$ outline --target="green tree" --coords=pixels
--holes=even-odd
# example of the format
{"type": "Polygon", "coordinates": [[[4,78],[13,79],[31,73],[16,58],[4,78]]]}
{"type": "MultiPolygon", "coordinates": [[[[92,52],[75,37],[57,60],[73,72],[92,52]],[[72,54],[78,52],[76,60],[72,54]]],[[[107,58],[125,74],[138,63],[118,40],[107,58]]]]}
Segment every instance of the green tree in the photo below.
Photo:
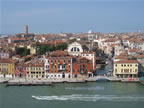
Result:
{"type": "Polygon", "coordinates": [[[68,46],[67,43],[64,43],[60,44],[56,46],[56,50],[65,50],[67,47],[68,46]]]}
{"type": "Polygon", "coordinates": [[[72,43],[78,40],[75,38],[70,40],[69,39],[69,43],[72,43]]]}
{"type": "Polygon", "coordinates": [[[41,55],[47,53],[45,52],[50,52],[58,50],[65,50],[67,48],[67,44],[66,43],[62,43],[58,45],[54,46],[55,45],[42,45],[38,43],[36,44],[37,54],[37,55],[41,55]]]}
{"type": "Polygon", "coordinates": [[[16,54],[21,56],[25,56],[30,54],[30,50],[25,47],[23,48],[16,47],[15,51],[16,49],[16,54]]]}

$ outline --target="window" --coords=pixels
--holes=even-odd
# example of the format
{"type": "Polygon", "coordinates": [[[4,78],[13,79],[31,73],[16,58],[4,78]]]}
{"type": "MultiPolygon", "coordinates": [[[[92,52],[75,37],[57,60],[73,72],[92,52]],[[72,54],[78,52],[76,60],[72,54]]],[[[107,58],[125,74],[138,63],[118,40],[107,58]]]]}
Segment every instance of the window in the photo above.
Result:
{"type": "Polygon", "coordinates": [[[121,69],[121,72],[123,72],[123,69],[121,69]]]}
{"type": "Polygon", "coordinates": [[[51,64],[53,64],[53,61],[51,61],[51,64]]]}
{"type": "Polygon", "coordinates": [[[77,49],[78,53],[80,51],[78,47],[77,49]]]}
{"type": "Polygon", "coordinates": [[[115,69],[115,72],[117,72],[117,69],[115,69]]]}
{"type": "Polygon", "coordinates": [[[74,48],[72,48],[71,50],[73,53],[74,49],[74,48]]]}
{"type": "Polygon", "coordinates": [[[134,65],[137,67],[139,65],[134,65]]]}
{"type": "Polygon", "coordinates": [[[76,47],[74,47],[74,51],[76,51],[76,47]]]}
{"type": "Polygon", "coordinates": [[[60,65],[58,65],[58,68],[60,68],[60,65]]]}
{"type": "Polygon", "coordinates": [[[115,66],[117,67],[117,63],[115,66]]]}
{"type": "Polygon", "coordinates": [[[58,63],[60,63],[60,60],[58,60],[58,63]]]}
{"type": "Polygon", "coordinates": [[[123,67],[123,63],[121,66],[123,67]]]}
{"type": "Polygon", "coordinates": [[[65,64],[64,65],[63,63],[62,68],[65,68],[65,64]]]}
{"type": "Polygon", "coordinates": [[[71,63],[71,59],[68,59],[68,63],[71,63]]]}

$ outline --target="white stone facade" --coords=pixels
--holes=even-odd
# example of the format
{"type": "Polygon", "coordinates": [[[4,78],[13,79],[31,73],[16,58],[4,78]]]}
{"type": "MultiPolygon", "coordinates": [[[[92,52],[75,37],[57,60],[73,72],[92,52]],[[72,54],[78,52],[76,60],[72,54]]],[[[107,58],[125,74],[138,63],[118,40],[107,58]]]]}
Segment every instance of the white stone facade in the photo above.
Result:
{"type": "Polygon", "coordinates": [[[77,42],[73,42],[73,43],[68,45],[68,49],[67,50],[70,55],[78,56],[81,55],[82,51],[83,53],[82,45],[77,42]]]}

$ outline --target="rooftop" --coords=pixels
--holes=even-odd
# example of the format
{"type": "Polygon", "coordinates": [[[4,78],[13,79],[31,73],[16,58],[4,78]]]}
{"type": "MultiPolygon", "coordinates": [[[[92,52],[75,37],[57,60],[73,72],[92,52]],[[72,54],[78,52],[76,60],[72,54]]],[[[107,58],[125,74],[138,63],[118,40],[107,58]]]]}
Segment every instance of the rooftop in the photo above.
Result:
{"type": "Polygon", "coordinates": [[[136,60],[121,60],[114,63],[117,63],[115,64],[124,63],[138,63],[138,61],[136,60]]]}

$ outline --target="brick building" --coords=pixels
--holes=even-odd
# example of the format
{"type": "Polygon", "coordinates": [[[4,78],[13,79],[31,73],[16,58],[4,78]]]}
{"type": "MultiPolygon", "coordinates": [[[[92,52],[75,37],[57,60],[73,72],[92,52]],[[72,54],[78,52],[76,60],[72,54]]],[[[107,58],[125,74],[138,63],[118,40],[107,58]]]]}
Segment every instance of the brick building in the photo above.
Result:
{"type": "Polygon", "coordinates": [[[45,66],[46,78],[68,78],[72,77],[72,57],[68,55],[68,53],[64,51],[57,50],[57,51],[51,53],[46,57],[45,62],[45,66]]]}
{"type": "Polygon", "coordinates": [[[85,76],[89,76],[87,77],[93,76],[93,64],[92,60],[89,60],[84,57],[80,57],[76,58],[73,58],[73,76],[76,77],[85,76]]]}

